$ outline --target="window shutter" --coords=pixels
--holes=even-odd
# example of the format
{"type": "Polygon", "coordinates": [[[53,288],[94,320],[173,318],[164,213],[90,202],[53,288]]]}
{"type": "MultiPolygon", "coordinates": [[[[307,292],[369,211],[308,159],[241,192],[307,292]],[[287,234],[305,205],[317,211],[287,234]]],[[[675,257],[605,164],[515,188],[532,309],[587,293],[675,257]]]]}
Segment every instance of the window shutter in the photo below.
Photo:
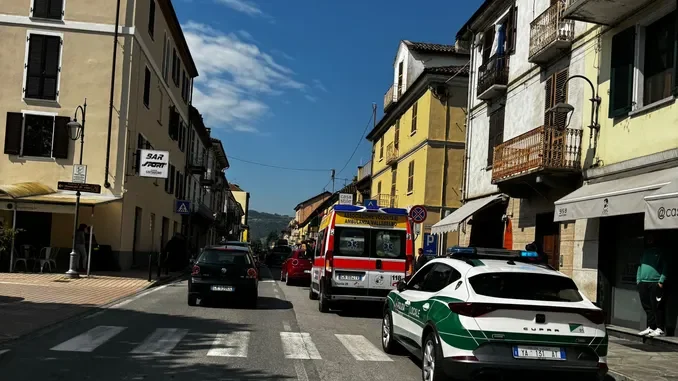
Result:
{"type": "Polygon", "coordinates": [[[517,29],[517,16],[518,14],[516,6],[512,6],[507,18],[507,23],[505,31],[506,35],[506,46],[505,51],[507,55],[515,52],[516,45],[517,29]]]}
{"type": "Polygon", "coordinates": [[[69,133],[67,124],[70,122],[70,118],[63,116],[55,116],[54,129],[53,139],[52,156],[54,158],[63,159],[67,159],[69,151],[70,141],[69,133]]]}
{"type": "Polygon", "coordinates": [[[61,38],[54,36],[45,36],[45,57],[43,77],[43,84],[42,99],[56,100],[58,93],[57,89],[58,85],[57,81],[60,69],[59,64],[61,45],[61,38]]]}
{"type": "Polygon", "coordinates": [[[149,108],[150,102],[150,93],[151,79],[151,75],[150,71],[146,66],[145,70],[143,95],[143,101],[145,106],[149,108]]]}
{"type": "Polygon", "coordinates": [[[610,78],[611,78],[610,91],[609,118],[615,118],[627,115],[632,108],[633,94],[634,57],[635,53],[635,27],[631,27],[612,37],[611,68],[610,78]]]}
{"type": "Polygon", "coordinates": [[[24,97],[35,99],[40,97],[43,68],[43,48],[45,36],[36,34],[31,34],[29,38],[29,51],[27,64],[27,73],[24,97]]]}
{"type": "Polygon", "coordinates": [[[49,16],[47,16],[51,19],[61,19],[63,14],[63,0],[52,0],[50,1],[49,12],[49,16]]]}
{"type": "Polygon", "coordinates": [[[34,17],[43,18],[47,18],[49,15],[49,0],[34,0],[34,2],[32,10],[32,16],[34,17]]]}
{"type": "Polygon", "coordinates": [[[175,189],[175,167],[172,165],[170,165],[169,170],[168,176],[169,180],[169,188],[168,192],[169,194],[173,194],[175,189]]]}
{"type": "Polygon", "coordinates": [[[487,165],[488,167],[493,165],[494,153],[494,148],[503,142],[504,128],[504,113],[505,109],[503,107],[493,113],[490,117],[490,122],[488,140],[488,148],[487,165]]]}
{"type": "Polygon", "coordinates": [[[170,109],[170,116],[168,126],[168,130],[169,135],[172,140],[177,140],[178,138],[178,133],[179,115],[174,106],[173,105],[170,109]]]}
{"type": "Polygon", "coordinates": [[[6,124],[5,141],[4,153],[11,155],[19,155],[21,148],[21,140],[23,120],[23,113],[7,112],[6,124]]]}
{"type": "MultiPolygon", "coordinates": [[[[166,193],[169,193],[170,185],[170,178],[168,174],[168,177],[164,179],[164,189],[166,193]]],[[[170,167],[171,169],[171,166],[170,167]]]]}
{"type": "Polygon", "coordinates": [[[149,18],[148,23],[148,31],[150,36],[154,38],[154,32],[155,12],[155,0],[150,0],[149,18]]]}

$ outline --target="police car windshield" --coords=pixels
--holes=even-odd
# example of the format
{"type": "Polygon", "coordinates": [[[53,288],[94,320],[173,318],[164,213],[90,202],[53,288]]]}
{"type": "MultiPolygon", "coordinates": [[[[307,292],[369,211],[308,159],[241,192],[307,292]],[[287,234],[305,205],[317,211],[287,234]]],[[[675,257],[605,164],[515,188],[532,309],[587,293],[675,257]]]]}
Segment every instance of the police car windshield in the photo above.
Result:
{"type": "Polygon", "coordinates": [[[520,272],[522,273],[490,273],[480,274],[469,278],[469,283],[476,293],[480,295],[499,298],[540,301],[579,302],[583,300],[574,282],[569,278],[562,276],[520,272]]]}
{"type": "Polygon", "coordinates": [[[197,262],[203,264],[233,265],[241,265],[239,266],[251,265],[251,261],[247,252],[239,250],[221,250],[205,249],[200,256],[197,262]]]}

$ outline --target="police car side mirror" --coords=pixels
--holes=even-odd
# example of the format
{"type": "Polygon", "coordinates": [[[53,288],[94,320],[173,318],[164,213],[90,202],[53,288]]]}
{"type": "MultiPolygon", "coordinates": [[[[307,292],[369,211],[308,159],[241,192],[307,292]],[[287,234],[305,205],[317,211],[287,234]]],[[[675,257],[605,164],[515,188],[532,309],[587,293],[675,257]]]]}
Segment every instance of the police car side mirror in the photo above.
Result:
{"type": "Polygon", "coordinates": [[[406,290],[407,288],[407,282],[404,280],[400,280],[397,284],[397,288],[398,292],[402,292],[406,290]]]}

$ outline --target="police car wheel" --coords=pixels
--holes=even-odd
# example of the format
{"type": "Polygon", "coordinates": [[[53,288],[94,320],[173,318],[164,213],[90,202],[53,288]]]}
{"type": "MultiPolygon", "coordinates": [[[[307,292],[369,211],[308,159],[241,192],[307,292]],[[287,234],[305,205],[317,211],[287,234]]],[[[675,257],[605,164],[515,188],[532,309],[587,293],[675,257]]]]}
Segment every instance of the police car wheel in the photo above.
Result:
{"type": "Polygon", "coordinates": [[[382,347],[385,353],[392,354],[396,353],[397,347],[397,342],[394,340],[393,335],[392,312],[388,309],[386,309],[383,316],[382,323],[382,347]]]}
{"type": "Polygon", "coordinates": [[[441,352],[437,340],[435,332],[430,332],[426,338],[422,351],[422,381],[436,381],[444,379],[444,375],[442,369],[440,359],[441,361],[441,352]]]}

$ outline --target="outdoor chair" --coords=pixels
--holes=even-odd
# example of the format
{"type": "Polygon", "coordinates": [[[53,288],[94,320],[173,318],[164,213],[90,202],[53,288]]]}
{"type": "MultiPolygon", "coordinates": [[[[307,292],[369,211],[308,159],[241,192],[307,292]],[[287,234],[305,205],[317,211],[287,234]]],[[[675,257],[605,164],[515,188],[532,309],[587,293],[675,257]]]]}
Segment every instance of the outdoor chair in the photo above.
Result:
{"type": "Polygon", "coordinates": [[[16,248],[13,248],[14,254],[14,262],[12,265],[12,269],[15,273],[16,271],[16,266],[18,263],[23,262],[24,266],[24,271],[28,272],[28,265],[27,263],[28,257],[27,253],[23,250],[19,251],[18,252],[16,248]]]}
{"type": "Polygon", "coordinates": [[[43,273],[44,267],[46,264],[49,272],[52,272],[52,269],[56,270],[57,265],[56,264],[56,258],[59,252],[59,248],[49,247],[45,247],[40,250],[40,254],[38,260],[39,261],[35,261],[33,270],[35,270],[35,265],[40,264],[40,272],[43,273]]]}

